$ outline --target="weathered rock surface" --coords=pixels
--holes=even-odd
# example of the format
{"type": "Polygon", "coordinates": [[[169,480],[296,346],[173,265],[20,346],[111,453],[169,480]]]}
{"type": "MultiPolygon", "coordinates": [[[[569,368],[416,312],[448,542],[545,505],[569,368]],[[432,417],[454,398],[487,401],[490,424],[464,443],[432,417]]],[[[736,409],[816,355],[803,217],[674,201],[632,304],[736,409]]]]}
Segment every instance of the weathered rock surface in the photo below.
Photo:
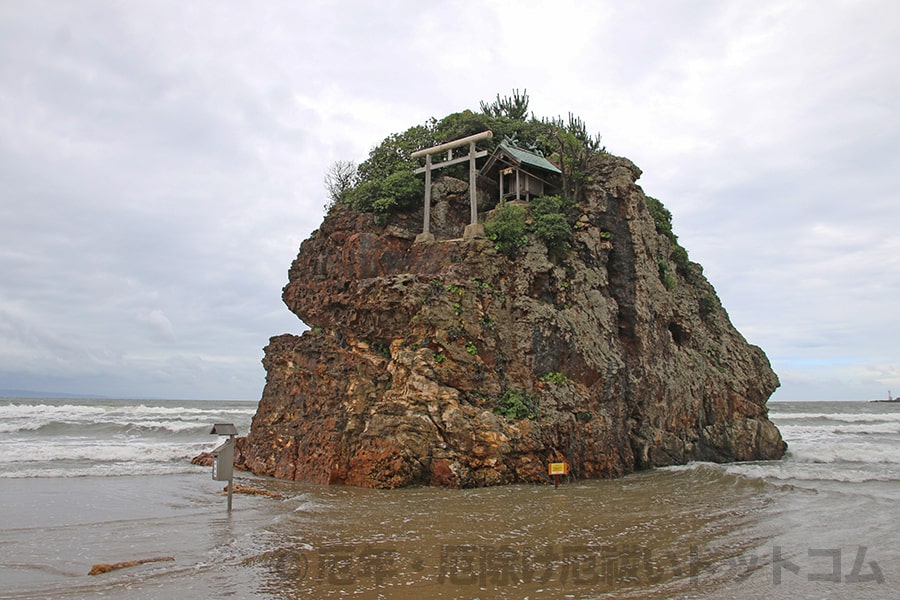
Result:
{"type": "Polygon", "coordinates": [[[635,183],[641,172],[629,160],[608,156],[582,205],[570,253],[555,264],[539,241],[527,244],[513,261],[496,251],[489,240],[460,240],[469,210],[466,186],[445,180],[443,193],[435,193],[436,243],[415,243],[423,212],[401,215],[385,225],[341,205],[332,209],[318,230],[302,244],[283,294],[286,305],[312,329],[303,334],[274,336],[265,350],[266,386],[249,435],[238,440],[236,463],[256,473],[295,480],[389,488],[418,484],[463,487],[547,481],[547,463],[565,460],[576,477],[615,477],[635,470],[700,460],[721,462],[780,458],[786,449],[779,432],[767,417],[766,401],[779,383],[763,351],[736,332],[697,263],[686,274],[672,269],[676,286],[662,283],[658,259],[672,254],[670,238],[658,234],[642,190],[635,183]],[[499,399],[510,390],[534,400],[535,418],[510,419],[493,411],[499,399]]]}

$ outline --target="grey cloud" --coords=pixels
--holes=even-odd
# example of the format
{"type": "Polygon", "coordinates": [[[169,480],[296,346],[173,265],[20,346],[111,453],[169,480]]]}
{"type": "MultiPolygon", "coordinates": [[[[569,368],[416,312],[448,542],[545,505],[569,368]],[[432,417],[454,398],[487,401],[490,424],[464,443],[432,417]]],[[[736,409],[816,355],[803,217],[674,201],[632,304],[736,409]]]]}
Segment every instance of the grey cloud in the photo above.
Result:
{"type": "MultiPolygon", "coordinates": [[[[768,352],[784,384],[776,399],[866,397],[896,378],[898,325],[892,301],[898,294],[900,126],[893,117],[900,96],[900,5],[887,1],[868,4],[760,2],[751,5],[706,2],[642,4],[573,3],[565,19],[577,19],[579,39],[547,26],[527,50],[502,27],[511,5],[487,3],[475,14],[457,5],[268,3],[259,7],[225,2],[126,4],[88,1],[76,3],[35,2],[0,5],[0,347],[2,387],[145,396],[257,398],[265,377],[258,361],[268,336],[304,327],[279,301],[296,247],[322,220],[322,172],[333,159],[360,160],[385,135],[512,90],[528,88],[538,114],[579,113],[615,153],[632,157],[645,172],[640,184],[672,210],[680,239],[709,276],[739,329],[768,352]],[[830,385],[821,384],[825,371],[807,360],[825,361],[830,385]]],[[[522,1],[515,9],[522,26],[559,23],[562,17],[539,20],[545,4],[522,1]]]]}

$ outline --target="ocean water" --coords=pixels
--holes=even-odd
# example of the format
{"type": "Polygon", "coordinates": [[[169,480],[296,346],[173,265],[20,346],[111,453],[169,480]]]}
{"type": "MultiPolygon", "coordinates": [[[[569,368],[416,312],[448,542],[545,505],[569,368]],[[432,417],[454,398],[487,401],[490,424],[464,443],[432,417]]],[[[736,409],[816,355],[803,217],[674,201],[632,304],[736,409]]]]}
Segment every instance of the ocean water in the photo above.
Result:
{"type": "Polygon", "coordinates": [[[566,481],[560,486],[519,485],[469,490],[415,488],[387,491],[285,482],[238,473],[237,482],[279,494],[278,498],[236,494],[229,514],[220,482],[212,481],[210,469],[189,464],[190,458],[222,441],[208,432],[214,422],[230,422],[246,434],[256,402],[0,399],[0,598],[519,598],[888,598],[900,581],[900,404],[853,402],[770,403],[770,415],[790,445],[784,460],[723,465],[699,463],[638,473],[613,481],[566,481]],[[173,557],[90,577],[91,565],[157,557],[173,557]]]}
{"type": "Polygon", "coordinates": [[[29,478],[140,475],[160,475],[196,472],[188,462],[217,440],[208,434],[214,422],[233,422],[246,434],[256,407],[256,402],[83,400],[79,399],[24,399],[0,398],[0,478],[29,478]]]}

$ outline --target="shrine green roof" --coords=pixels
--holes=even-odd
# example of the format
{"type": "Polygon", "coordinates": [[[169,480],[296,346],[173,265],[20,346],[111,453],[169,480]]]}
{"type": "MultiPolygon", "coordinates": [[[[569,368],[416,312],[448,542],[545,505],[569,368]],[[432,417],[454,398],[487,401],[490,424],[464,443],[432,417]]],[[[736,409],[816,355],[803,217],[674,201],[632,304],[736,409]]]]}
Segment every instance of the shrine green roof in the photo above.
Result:
{"type": "Polygon", "coordinates": [[[498,145],[498,149],[500,149],[506,153],[512,158],[521,164],[536,167],[554,173],[561,173],[560,169],[544,157],[540,155],[521,148],[505,140],[498,145]]]}

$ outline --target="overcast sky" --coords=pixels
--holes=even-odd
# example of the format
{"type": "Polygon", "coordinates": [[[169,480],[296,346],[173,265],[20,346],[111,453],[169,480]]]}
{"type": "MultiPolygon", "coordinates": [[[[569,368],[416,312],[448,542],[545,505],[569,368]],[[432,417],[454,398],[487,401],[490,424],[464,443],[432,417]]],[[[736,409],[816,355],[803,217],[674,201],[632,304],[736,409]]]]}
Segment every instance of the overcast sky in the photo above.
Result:
{"type": "Polygon", "coordinates": [[[900,393],[900,5],[896,0],[670,1],[501,2],[401,1],[167,2],[4,0],[0,13],[0,388],[136,397],[257,400],[263,388],[262,349],[272,335],[306,329],[279,299],[299,244],[320,224],[326,199],[322,181],[326,168],[339,158],[359,162],[388,134],[526,88],[537,116],[580,115],[612,153],[629,157],[644,170],[639,185],[672,210],[676,232],[694,260],[700,262],[739,331],[766,351],[783,384],[772,400],[864,400],[900,393]]]}

